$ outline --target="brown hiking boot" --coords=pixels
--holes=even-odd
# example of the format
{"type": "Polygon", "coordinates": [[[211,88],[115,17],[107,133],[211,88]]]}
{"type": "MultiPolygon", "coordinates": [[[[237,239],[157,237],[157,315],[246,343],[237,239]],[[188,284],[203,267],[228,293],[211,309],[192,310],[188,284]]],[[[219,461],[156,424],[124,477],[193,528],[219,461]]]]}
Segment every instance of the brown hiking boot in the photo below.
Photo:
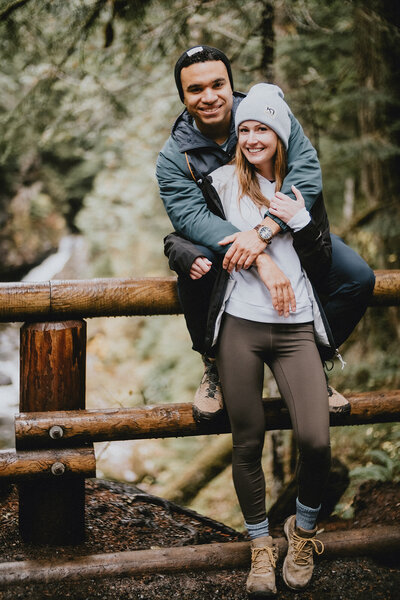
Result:
{"type": "Polygon", "coordinates": [[[335,414],[349,414],[351,410],[351,406],[348,400],[341,394],[336,390],[328,385],[329,407],[329,412],[335,414]]]}
{"type": "Polygon", "coordinates": [[[282,574],[285,582],[288,587],[295,590],[304,588],[309,582],[312,576],[314,567],[313,556],[313,549],[319,556],[324,551],[324,547],[323,543],[315,538],[317,527],[312,531],[305,530],[296,526],[294,514],[285,521],[284,529],[288,542],[288,548],[287,555],[284,561],[282,574]]]}
{"type": "Polygon", "coordinates": [[[277,591],[275,583],[275,574],[276,562],[278,558],[278,549],[273,544],[272,536],[262,536],[251,541],[251,569],[246,584],[246,590],[251,597],[263,598],[275,595],[277,591]]]}
{"type": "Polygon", "coordinates": [[[202,357],[205,366],[205,370],[199,386],[196,392],[192,408],[193,416],[196,421],[207,420],[212,420],[222,413],[224,408],[223,401],[222,391],[215,359],[211,359],[205,356],[202,357]]]}

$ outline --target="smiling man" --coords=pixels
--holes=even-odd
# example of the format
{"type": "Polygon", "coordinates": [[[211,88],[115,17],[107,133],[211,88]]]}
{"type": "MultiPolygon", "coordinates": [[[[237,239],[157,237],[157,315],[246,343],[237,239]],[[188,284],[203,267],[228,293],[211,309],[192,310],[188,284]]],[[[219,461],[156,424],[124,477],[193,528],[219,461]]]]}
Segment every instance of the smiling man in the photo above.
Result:
{"type": "MultiPolygon", "coordinates": [[[[178,274],[178,291],[194,349],[202,354],[205,365],[205,373],[194,400],[193,411],[196,420],[214,418],[223,408],[222,394],[211,348],[206,335],[208,316],[213,310],[210,299],[220,265],[229,273],[234,269],[249,268],[281,230],[287,230],[287,226],[268,210],[256,228],[241,233],[224,218],[223,212],[219,211],[218,198],[211,204],[203,193],[207,175],[234,158],[237,140],[234,124],[234,114],[244,95],[233,91],[233,79],[229,60],[221,50],[206,46],[196,46],[184,52],[175,65],[175,80],[179,95],[185,107],[173,126],[171,134],[158,157],[156,172],[162,200],[175,231],[165,239],[165,250],[170,265],[178,274]]],[[[336,236],[332,236],[332,266],[324,281],[319,283],[319,292],[325,296],[324,309],[333,334],[334,347],[338,347],[350,334],[364,313],[374,286],[373,272],[359,256],[336,236]]],[[[320,167],[316,152],[294,116],[290,114],[291,124],[287,155],[288,170],[280,191],[294,198],[292,184],[300,190],[311,215],[318,200],[322,200],[322,183],[320,167]]],[[[330,397],[330,412],[347,412],[351,407],[344,397],[336,393],[330,397]]],[[[285,300],[281,290],[280,301],[283,307],[285,300]]]]}
{"type": "Polygon", "coordinates": [[[226,67],[222,61],[206,61],[208,62],[195,63],[182,69],[180,74],[182,87],[184,91],[184,102],[189,113],[193,118],[199,130],[207,137],[213,140],[218,144],[223,144],[226,139],[230,127],[233,98],[231,84],[226,67]]]}

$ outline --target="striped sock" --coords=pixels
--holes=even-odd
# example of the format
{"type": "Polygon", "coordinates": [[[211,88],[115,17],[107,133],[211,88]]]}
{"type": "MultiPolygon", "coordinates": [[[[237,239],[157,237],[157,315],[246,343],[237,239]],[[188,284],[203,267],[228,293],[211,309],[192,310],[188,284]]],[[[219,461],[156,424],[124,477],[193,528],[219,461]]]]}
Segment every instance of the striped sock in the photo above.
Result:
{"type": "Polygon", "coordinates": [[[245,522],[245,525],[251,539],[254,539],[265,536],[269,536],[269,527],[268,518],[265,519],[265,520],[259,523],[255,524],[249,524],[245,522]]]}
{"type": "Polygon", "coordinates": [[[302,504],[297,497],[296,502],[296,524],[297,526],[307,530],[313,530],[315,527],[317,519],[321,506],[314,508],[309,507],[302,504]]]}

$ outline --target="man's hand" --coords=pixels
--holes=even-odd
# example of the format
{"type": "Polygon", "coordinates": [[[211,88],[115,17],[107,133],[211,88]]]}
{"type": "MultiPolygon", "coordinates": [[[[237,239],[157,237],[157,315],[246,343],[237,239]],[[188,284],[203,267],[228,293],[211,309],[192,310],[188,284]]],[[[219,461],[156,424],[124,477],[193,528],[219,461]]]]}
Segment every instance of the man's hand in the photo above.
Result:
{"type": "Polygon", "coordinates": [[[266,243],[261,241],[256,231],[253,229],[251,230],[242,232],[238,232],[222,239],[219,243],[221,245],[226,245],[232,243],[232,245],[226,253],[223,262],[223,268],[228,270],[230,274],[236,267],[236,271],[238,271],[242,268],[247,269],[251,266],[253,262],[257,257],[266,247],[266,243]]]}
{"type": "Polygon", "coordinates": [[[212,262],[208,258],[204,257],[198,257],[193,262],[189,273],[190,277],[194,280],[199,279],[204,275],[209,272],[212,265],[212,262]]]}
{"type": "Polygon", "coordinates": [[[289,317],[290,312],[296,312],[296,299],[290,281],[268,254],[264,253],[257,257],[256,264],[260,278],[270,292],[274,309],[278,312],[279,316],[289,317]]]}
{"type": "Polygon", "coordinates": [[[270,203],[269,212],[283,221],[283,222],[288,223],[292,217],[294,217],[305,205],[303,197],[299,190],[294,186],[292,186],[292,190],[296,197],[296,201],[281,192],[276,192],[270,203]]]}

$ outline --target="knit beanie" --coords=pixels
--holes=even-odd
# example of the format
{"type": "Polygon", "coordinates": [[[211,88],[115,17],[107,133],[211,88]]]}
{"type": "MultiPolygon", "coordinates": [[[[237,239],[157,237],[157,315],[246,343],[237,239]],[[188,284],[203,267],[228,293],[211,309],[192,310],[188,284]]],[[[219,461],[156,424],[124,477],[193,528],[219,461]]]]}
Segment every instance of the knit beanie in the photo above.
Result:
{"type": "Polygon", "coordinates": [[[240,103],[237,109],[235,117],[235,128],[237,136],[239,126],[242,122],[250,120],[261,122],[271,128],[279,137],[287,150],[288,142],[291,130],[290,109],[283,99],[284,95],[281,89],[275,85],[264,83],[260,83],[253,86],[245,98],[240,103]]]}
{"type": "Polygon", "coordinates": [[[181,70],[186,67],[199,62],[207,62],[212,60],[221,61],[225,64],[227,70],[230,83],[233,91],[233,80],[230,62],[226,55],[221,51],[216,48],[204,45],[193,47],[185,51],[179,58],[176,63],[174,72],[176,85],[178,90],[181,101],[183,102],[184,96],[181,80],[181,70]]]}

